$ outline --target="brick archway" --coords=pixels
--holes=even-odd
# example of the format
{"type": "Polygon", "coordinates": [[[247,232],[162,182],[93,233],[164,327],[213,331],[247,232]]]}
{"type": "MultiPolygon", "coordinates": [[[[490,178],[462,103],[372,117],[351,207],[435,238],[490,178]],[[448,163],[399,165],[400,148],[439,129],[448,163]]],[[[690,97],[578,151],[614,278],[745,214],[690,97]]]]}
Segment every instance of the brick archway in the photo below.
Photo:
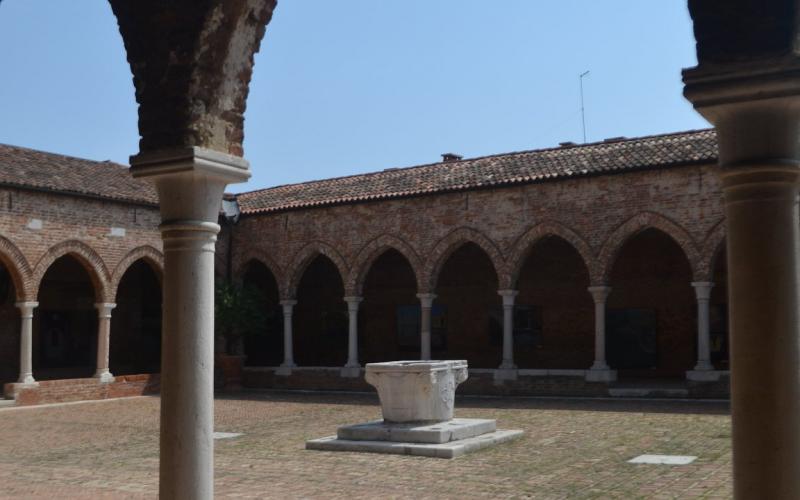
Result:
{"type": "Polygon", "coordinates": [[[346,293],[361,296],[365,279],[375,260],[388,250],[394,250],[403,255],[410,265],[414,273],[418,289],[422,289],[423,284],[421,280],[422,274],[422,262],[417,253],[410,245],[400,238],[385,234],[375,238],[362,247],[355,259],[345,282],[346,293]]]}
{"type": "Polygon", "coordinates": [[[420,287],[420,293],[435,290],[442,267],[452,253],[466,243],[473,243],[479,247],[485,252],[492,264],[500,284],[510,282],[505,259],[498,246],[489,238],[475,229],[463,227],[454,230],[437,242],[430,253],[423,268],[422,281],[425,287],[420,287]]]}
{"type": "Polygon", "coordinates": [[[0,235],[0,263],[8,270],[15,288],[16,299],[19,301],[34,301],[36,295],[31,291],[32,273],[30,266],[21,251],[12,243],[0,235]]]}
{"type": "Polygon", "coordinates": [[[719,221],[707,235],[701,247],[701,255],[700,264],[696,273],[698,281],[712,281],[712,277],[714,272],[715,263],[724,245],[727,232],[724,219],[719,221]]]}
{"type": "Polygon", "coordinates": [[[67,255],[75,257],[87,272],[92,282],[95,294],[95,299],[99,302],[113,302],[114,297],[110,293],[110,275],[101,257],[90,247],[84,243],[74,240],[68,240],[51,247],[38,261],[34,270],[31,281],[32,285],[31,294],[32,299],[38,297],[39,290],[43,277],[52,264],[58,259],[67,255]]]}
{"type": "Polygon", "coordinates": [[[629,219],[617,228],[607,239],[600,250],[597,260],[598,264],[595,268],[595,272],[592,276],[592,282],[596,284],[607,283],[612,268],[620,250],[629,239],[647,229],[655,229],[664,233],[673,239],[682,250],[689,263],[693,276],[697,276],[697,272],[700,267],[701,255],[693,238],[684,228],[662,215],[651,212],[643,212],[629,219]]]}
{"type": "Polygon", "coordinates": [[[137,261],[141,259],[147,262],[155,272],[159,279],[163,279],[163,254],[156,249],[150,246],[141,246],[132,250],[117,264],[112,275],[109,290],[112,297],[116,297],[119,284],[128,268],[137,261]]]}
{"type": "Polygon", "coordinates": [[[324,242],[317,241],[308,244],[295,254],[295,256],[286,272],[286,282],[282,291],[285,293],[285,298],[291,298],[296,297],[297,287],[308,265],[319,255],[323,255],[331,260],[334,264],[338,271],[343,283],[348,275],[348,267],[344,259],[338,251],[332,246],[324,242]]]}
{"type": "Polygon", "coordinates": [[[520,272],[533,247],[544,238],[553,236],[561,238],[572,246],[579,254],[590,276],[597,274],[597,263],[593,252],[590,246],[578,233],[555,221],[547,221],[539,224],[530,229],[517,239],[509,253],[508,264],[509,282],[500,284],[501,288],[514,288],[517,284],[520,272]]]}
{"type": "Polygon", "coordinates": [[[279,288],[279,292],[280,296],[285,296],[283,287],[287,284],[283,268],[266,252],[257,248],[249,248],[239,257],[237,257],[237,263],[235,264],[234,279],[240,282],[247,270],[248,265],[252,262],[257,262],[265,266],[272,274],[279,288]]]}

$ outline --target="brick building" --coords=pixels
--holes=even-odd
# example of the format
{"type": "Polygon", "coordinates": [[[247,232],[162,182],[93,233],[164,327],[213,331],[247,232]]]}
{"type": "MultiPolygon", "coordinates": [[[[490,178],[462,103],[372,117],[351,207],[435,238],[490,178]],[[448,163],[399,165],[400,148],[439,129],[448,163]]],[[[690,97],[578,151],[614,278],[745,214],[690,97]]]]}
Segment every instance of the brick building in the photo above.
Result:
{"type": "MultiPolygon", "coordinates": [[[[727,363],[726,280],[721,189],[713,169],[718,156],[714,132],[706,130],[512,153],[465,160],[453,154],[433,164],[259,190],[231,197],[227,211],[239,211],[238,223],[224,225],[217,244],[217,275],[262,288],[272,318],[263,335],[246,337],[246,385],[263,387],[360,388],[359,367],[367,362],[420,357],[467,359],[473,371],[465,391],[549,394],[605,394],[628,381],[651,379],[681,381],[680,393],[703,395],[725,392],[727,363]]],[[[26,375],[19,362],[26,315],[33,311],[31,356],[35,380],[95,377],[91,391],[103,386],[104,326],[110,313],[109,369],[116,376],[156,371],[159,357],[161,247],[156,193],[147,182],[132,179],[123,167],[0,145],[0,258],[1,262],[0,377],[7,383],[26,375]]]]}

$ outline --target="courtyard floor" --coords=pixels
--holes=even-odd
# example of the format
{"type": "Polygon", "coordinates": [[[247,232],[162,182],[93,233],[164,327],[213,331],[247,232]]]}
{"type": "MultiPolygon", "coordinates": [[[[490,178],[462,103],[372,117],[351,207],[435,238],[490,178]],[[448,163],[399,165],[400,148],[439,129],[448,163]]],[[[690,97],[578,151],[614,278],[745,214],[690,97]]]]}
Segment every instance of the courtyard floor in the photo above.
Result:
{"type": "MultiPolygon", "coordinates": [[[[525,430],[523,439],[452,460],[386,455],[305,451],[304,440],[335,434],[336,426],[381,418],[376,397],[370,395],[305,393],[247,392],[216,399],[216,431],[243,433],[240,437],[216,441],[216,496],[222,498],[727,498],[731,496],[730,418],[727,403],[667,401],[623,401],[558,399],[464,398],[457,401],[456,416],[498,419],[498,428],[525,430]],[[695,455],[699,459],[688,465],[633,465],[626,461],[641,454],[695,455]]],[[[141,397],[108,401],[0,410],[0,498],[155,498],[158,484],[158,397],[141,397]]]]}

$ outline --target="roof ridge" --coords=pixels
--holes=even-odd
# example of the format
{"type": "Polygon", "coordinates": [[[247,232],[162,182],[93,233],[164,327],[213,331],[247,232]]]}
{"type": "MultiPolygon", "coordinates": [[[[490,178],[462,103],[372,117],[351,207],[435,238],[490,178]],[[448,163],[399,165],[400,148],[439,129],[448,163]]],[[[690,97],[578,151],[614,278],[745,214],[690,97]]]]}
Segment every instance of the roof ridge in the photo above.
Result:
{"type": "Polygon", "coordinates": [[[97,164],[110,164],[120,166],[124,168],[129,168],[128,165],[115,162],[111,160],[97,160],[59,153],[23,146],[15,145],[4,143],[0,143],[0,147],[4,147],[12,149],[23,150],[46,155],[85,162],[89,162],[97,164]]]}
{"type": "Polygon", "coordinates": [[[251,195],[267,191],[294,186],[300,186],[332,181],[400,172],[406,172],[411,170],[439,166],[454,166],[465,163],[486,159],[536,153],[543,153],[551,151],[560,151],[567,150],[572,151],[599,146],[618,145],[622,143],[636,142],[672,136],[680,136],[698,134],[706,132],[713,132],[714,128],[705,128],[703,129],[692,129],[684,131],[662,133],[628,138],[613,142],[597,141],[589,143],[577,144],[569,147],[559,146],[490,154],[447,162],[440,161],[403,167],[390,167],[382,170],[325,178],[293,183],[284,184],[235,193],[236,198],[243,195],[251,195]]]}

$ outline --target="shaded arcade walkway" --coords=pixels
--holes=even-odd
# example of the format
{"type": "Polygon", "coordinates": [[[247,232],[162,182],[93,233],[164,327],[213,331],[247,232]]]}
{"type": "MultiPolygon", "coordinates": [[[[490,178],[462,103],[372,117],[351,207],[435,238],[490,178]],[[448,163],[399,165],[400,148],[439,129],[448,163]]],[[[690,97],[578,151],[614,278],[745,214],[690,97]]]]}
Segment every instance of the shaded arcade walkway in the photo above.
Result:
{"type": "MultiPolygon", "coordinates": [[[[216,495],[221,498],[372,498],[386,495],[399,498],[613,498],[643,496],[727,498],[731,495],[730,419],[723,403],[469,398],[459,401],[460,415],[498,419],[503,428],[523,428],[527,435],[517,442],[452,461],[396,456],[315,452],[303,450],[304,440],[333,433],[335,426],[379,417],[376,398],[362,395],[269,393],[245,393],[235,398],[216,400],[216,431],[243,432],[243,437],[216,442],[216,495]],[[633,465],[625,461],[642,453],[699,455],[697,462],[687,466],[633,465]]],[[[0,410],[0,485],[0,497],[17,496],[37,498],[154,498],[157,491],[158,451],[158,397],[137,398],[37,408],[0,410]]]]}

